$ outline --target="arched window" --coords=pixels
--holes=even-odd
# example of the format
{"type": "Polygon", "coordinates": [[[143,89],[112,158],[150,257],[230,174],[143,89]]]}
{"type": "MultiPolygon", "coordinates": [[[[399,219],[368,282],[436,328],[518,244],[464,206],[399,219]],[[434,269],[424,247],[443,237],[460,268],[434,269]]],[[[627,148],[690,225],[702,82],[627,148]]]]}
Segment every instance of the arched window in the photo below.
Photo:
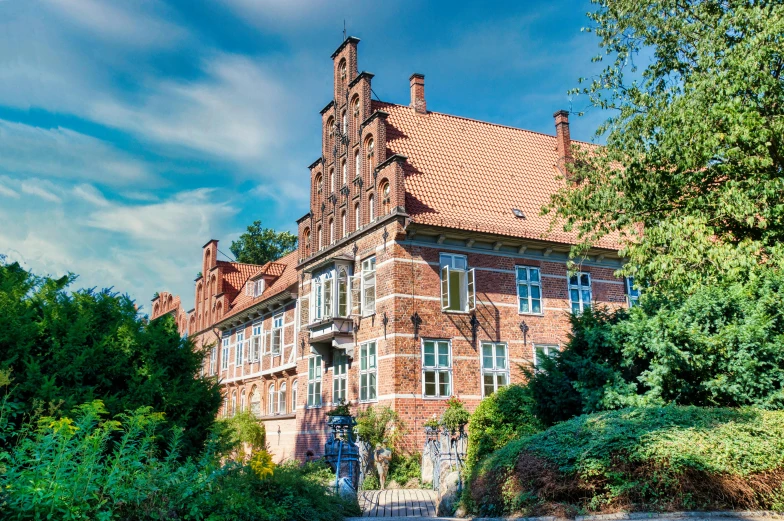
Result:
{"type": "Polygon", "coordinates": [[[352,112],[354,124],[354,128],[355,132],[359,130],[360,118],[360,101],[358,96],[353,99],[352,105],[352,112]]]}
{"type": "Polygon", "coordinates": [[[251,411],[255,416],[260,417],[262,412],[261,407],[261,394],[260,390],[257,386],[253,386],[251,393],[250,403],[251,411]]]}
{"type": "Polygon", "coordinates": [[[338,68],[339,76],[340,80],[344,82],[347,78],[347,67],[346,60],[342,59],[339,64],[338,68]]]}
{"type": "Polygon", "coordinates": [[[366,142],[366,154],[368,163],[368,167],[369,171],[374,167],[375,163],[375,149],[374,140],[371,136],[366,142]]]}
{"type": "Polygon", "coordinates": [[[295,380],[292,385],[291,396],[291,408],[292,412],[295,412],[297,408],[297,400],[298,382],[295,380]]]}
{"type": "Polygon", "coordinates": [[[327,121],[327,151],[331,151],[334,141],[335,125],[334,118],[330,117],[327,121]]]}
{"type": "Polygon", "coordinates": [[[341,116],[342,126],[342,134],[346,135],[348,132],[348,123],[347,114],[345,110],[344,109],[341,116]]]}
{"type": "Polygon", "coordinates": [[[358,148],[355,152],[355,177],[360,175],[361,171],[361,155],[359,150],[358,148]]]}
{"type": "Polygon", "coordinates": [[[319,174],[317,174],[315,179],[316,189],[317,193],[320,194],[322,193],[322,184],[323,178],[322,180],[322,176],[319,172],[319,174]]]}
{"type": "Polygon", "coordinates": [[[361,226],[361,221],[360,206],[359,202],[357,202],[354,207],[355,219],[355,230],[358,230],[361,226]]]}
{"type": "Polygon", "coordinates": [[[212,291],[212,295],[218,294],[217,293],[217,280],[214,274],[213,273],[211,280],[212,291]]]}
{"type": "Polygon", "coordinates": [[[342,167],[341,165],[342,173],[342,186],[347,184],[347,164],[345,158],[342,162],[342,167]]]}
{"type": "Polygon", "coordinates": [[[287,410],[286,399],[286,384],[284,381],[280,386],[278,394],[278,414],[286,414],[287,410]]]}
{"type": "Polygon", "coordinates": [[[317,230],[318,238],[317,237],[318,243],[318,250],[321,250],[323,247],[323,236],[322,229],[321,225],[319,225],[317,230]]]}
{"type": "Polygon", "coordinates": [[[349,313],[349,305],[348,298],[349,300],[348,276],[345,268],[341,267],[338,276],[338,305],[337,314],[341,317],[347,317],[349,313]]]}
{"type": "Polygon", "coordinates": [[[310,229],[306,227],[303,231],[303,240],[302,238],[303,251],[305,256],[309,256],[310,252],[310,229]]]}
{"type": "Polygon", "coordinates": [[[385,180],[382,183],[380,187],[382,210],[384,215],[389,214],[389,209],[391,197],[390,196],[391,191],[389,182],[385,180]]]}
{"type": "Polygon", "coordinates": [[[347,222],[347,216],[346,211],[344,208],[341,213],[341,225],[342,237],[346,237],[348,233],[347,222]]]}
{"type": "Polygon", "coordinates": [[[242,391],[240,398],[240,412],[245,412],[246,406],[246,395],[245,391],[242,391]]]}
{"type": "Polygon", "coordinates": [[[235,416],[237,411],[237,392],[235,389],[232,393],[231,408],[231,416],[235,416]]]}
{"type": "Polygon", "coordinates": [[[334,169],[330,169],[329,176],[330,189],[330,193],[334,192],[335,190],[335,180],[334,169]]]}
{"type": "Polygon", "coordinates": [[[369,197],[368,201],[368,205],[369,221],[373,222],[372,221],[376,218],[375,217],[374,197],[372,193],[369,197]]]}
{"type": "Polygon", "coordinates": [[[218,319],[222,316],[222,303],[219,302],[216,306],[216,314],[215,318],[218,319]]]}
{"type": "Polygon", "coordinates": [[[274,384],[270,384],[268,391],[268,415],[275,415],[275,408],[276,404],[275,395],[274,384]]]}
{"type": "Polygon", "coordinates": [[[330,244],[334,243],[335,239],[335,230],[334,219],[330,217],[329,224],[329,240],[330,244]]]}

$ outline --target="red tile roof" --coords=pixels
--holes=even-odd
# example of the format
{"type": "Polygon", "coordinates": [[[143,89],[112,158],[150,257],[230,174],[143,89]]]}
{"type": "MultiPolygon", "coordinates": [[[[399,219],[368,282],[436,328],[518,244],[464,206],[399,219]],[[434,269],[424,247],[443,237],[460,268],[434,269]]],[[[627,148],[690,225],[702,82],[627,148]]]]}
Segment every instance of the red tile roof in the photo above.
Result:
{"type": "Polygon", "coordinates": [[[240,291],[232,301],[227,312],[220,320],[224,320],[258,303],[273,297],[283,292],[288,289],[297,282],[297,275],[296,271],[297,259],[297,252],[296,250],[273,262],[270,262],[262,266],[252,265],[245,266],[255,266],[255,272],[245,278],[240,288],[244,288],[245,282],[251,277],[262,274],[278,277],[267,286],[259,297],[254,297],[246,294],[245,291],[240,291]]]}
{"type": "Polygon", "coordinates": [[[223,267],[223,277],[224,283],[223,288],[223,292],[227,294],[231,302],[238,294],[243,293],[245,283],[248,279],[259,271],[261,267],[259,265],[224,261],[218,260],[217,264],[223,267]]]}
{"type": "MultiPolygon", "coordinates": [[[[540,216],[540,209],[549,203],[551,194],[563,186],[564,181],[559,179],[555,136],[433,112],[418,115],[411,107],[375,101],[372,109],[387,112],[387,156],[398,153],[406,156],[406,210],[416,223],[524,238],[572,244],[576,242],[576,235],[564,232],[558,225],[550,230],[551,215],[540,216]],[[520,209],[526,218],[514,217],[512,208],[520,209]]],[[[617,249],[614,239],[606,239],[596,246],[617,249]]]]}

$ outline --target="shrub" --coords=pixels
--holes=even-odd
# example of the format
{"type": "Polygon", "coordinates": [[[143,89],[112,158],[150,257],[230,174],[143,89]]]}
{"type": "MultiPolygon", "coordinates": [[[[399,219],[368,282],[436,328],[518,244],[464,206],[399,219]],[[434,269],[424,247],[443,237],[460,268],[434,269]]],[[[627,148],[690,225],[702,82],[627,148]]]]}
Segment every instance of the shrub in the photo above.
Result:
{"type": "Polygon", "coordinates": [[[421,454],[417,453],[409,454],[402,454],[394,453],[390,463],[389,474],[389,480],[397,483],[402,486],[406,486],[413,480],[419,483],[421,476],[421,454]]]}
{"type": "Polygon", "coordinates": [[[376,490],[380,489],[380,483],[379,479],[376,475],[371,473],[366,476],[363,481],[361,485],[361,490],[376,490]]]}
{"type": "Polygon", "coordinates": [[[587,310],[579,316],[572,316],[572,336],[563,352],[543,361],[538,371],[527,370],[534,414],[548,426],[580,414],[637,406],[662,406],[668,404],[729,407],[752,406],[768,409],[784,408],[784,330],[784,274],[772,269],[760,270],[745,283],[697,287],[691,295],[643,298],[639,307],[611,312],[603,309],[587,310]]]}
{"type": "Polygon", "coordinates": [[[216,421],[214,429],[217,443],[217,452],[222,456],[241,461],[247,461],[260,451],[264,450],[266,446],[266,435],[264,426],[250,411],[240,411],[235,416],[216,421]]]}
{"type": "Polygon", "coordinates": [[[731,409],[669,406],[660,408],[632,408],[581,416],[559,424],[543,432],[511,442],[480,462],[470,488],[476,511],[486,515],[520,512],[530,515],[573,513],[577,511],[717,509],[781,509],[784,505],[784,412],[753,409],[731,409]]]}
{"type": "Polygon", "coordinates": [[[483,399],[470,418],[468,442],[466,458],[466,469],[468,474],[477,461],[493,451],[516,439],[536,433],[542,429],[541,425],[532,412],[532,402],[530,396],[525,387],[518,385],[511,385],[501,388],[489,396],[483,399]]]}
{"type": "Polygon", "coordinates": [[[448,399],[446,403],[447,406],[441,418],[441,424],[449,431],[455,432],[467,425],[470,419],[470,414],[466,409],[463,402],[458,398],[453,396],[448,399]]]}
{"type": "Polygon", "coordinates": [[[405,432],[405,426],[396,411],[387,406],[372,406],[372,405],[363,410],[358,411],[356,415],[356,434],[363,441],[370,444],[371,447],[377,447],[382,446],[394,448],[405,432]]]}

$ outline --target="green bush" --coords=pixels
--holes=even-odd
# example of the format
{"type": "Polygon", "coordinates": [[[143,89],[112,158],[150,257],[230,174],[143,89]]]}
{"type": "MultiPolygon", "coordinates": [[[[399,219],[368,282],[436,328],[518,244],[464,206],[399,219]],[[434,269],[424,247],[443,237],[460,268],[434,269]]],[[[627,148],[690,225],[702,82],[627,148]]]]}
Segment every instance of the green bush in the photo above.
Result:
{"type": "Polygon", "coordinates": [[[249,411],[240,411],[232,417],[216,421],[214,429],[215,439],[220,441],[217,451],[222,455],[229,456],[233,459],[245,461],[251,454],[266,449],[266,434],[264,425],[249,411]]]}
{"type": "Polygon", "coordinates": [[[161,452],[159,435],[163,422],[162,415],[145,408],[109,419],[102,403],[97,401],[77,408],[73,418],[40,417],[36,422],[23,424],[13,448],[0,454],[3,470],[0,474],[0,517],[5,520],[125,520],[130,521],[155,519],[220,520],[270,520],[337,521],[348,515],[358,515],[357,503],[344,501],[333,492],[334,474],[323,464],[312,463],[302,466],[292,463],[277,466],[271,476],[261,477],[248,465],[230,460],[224,463],[217,449],[221,444],[212,439],[199,460],[181,460],[178,453],[181,437],[174,431],[165,451],[161,452]]]}
{"type": "Polygon", "coordinates": [[[448,399],[446,403],[447,406],[441,418],[441,423],[448,431],[456,432],[468,424],[470,418],[470,414],[465,407],[464,403],[458,398],[453,396],[448,399]]]}
{"type": "Polygon", "coordinates": [[[528,515],[585,511],[609,511],[621,509],[672,510],[697,509],[780,509],[784,507],[784,411],[669,406],[660,408],[632,408],[581,416],[554,426],[543,432],[511,442],[480,462],[470,488],[475,510],[487,516],[522,512],[528,515]]]}
{"type": "Polygon", "coordinates": [[[419,482],[421,475],[421,454],[417,453],[407,454],[399,454],[395,452],[390,463],[388,479],[397,483],[402,486],[406,485],[412,480],[419,482]]]}
{"type": "Polygon", "coordinates": [[[548,426],[576,415],[626,407],[661,406],[669,404],[730,407],[753,406],[768,409],[784,409],[784,306],[784,274],[774,269],[760,269],[749,281],[721,286],[697,287],[692,294],[682,297],[644,297],[640,307],[612,312],[601,309],[589,310],[572,318],[572,336],[565,350],[543,361],[538,371],[527,370],[535,415],[548,426]]]}
{"type": "MultiPolygon", "coordinates": [[[[147,406],[165,415],[160,427],[170,436],[181,430],[180,455],[197,456],[208,437],[221,402],[220,386],[216,380],[199,376],[205,352],[195,349],[192,341],[181,338],[172,317],[163,317],[151,322],[144,320],[130,297],[107,290],[68,291],[76,277],[72,275],[57,279],[35,276],[16,264],[5,264],[0,257],[0,370],[11,370],[14,381],[8,397],[9,407],[5,421],[17,429],[25,417],[42,408],[50,415],[58,411],[68,415],[77,405],[101,399],[110,417],[147,406]]],[[[5,440],[0,439],[0,449],[5,440]]]]}
{"type": "Polygon", "coordinates": [[[398,414],[395,410],[387,406],[371,406],[357,412],[356,417],[356,433],[360,440],[369,443],[371,447],[385,447],[394,448],[405,432],[405,426],[398,414]]]}
{"type": "Polygon", "coordinates": [[[531,398],[525,387],[520,385],[511,385],[501,388],[489,396],[483,399],[472,415],[469,424],[469,431],[466,459],[466,468],[468,475],[477,461],[493,451],[502,447],[513,440],[536,433],[542,429],[541,424],[533,414],[531,398]]]}

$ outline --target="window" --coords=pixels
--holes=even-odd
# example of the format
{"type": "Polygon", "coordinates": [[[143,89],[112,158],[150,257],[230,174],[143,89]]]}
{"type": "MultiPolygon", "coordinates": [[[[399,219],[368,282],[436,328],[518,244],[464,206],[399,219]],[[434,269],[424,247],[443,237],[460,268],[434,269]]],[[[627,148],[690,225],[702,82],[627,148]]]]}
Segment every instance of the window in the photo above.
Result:
{"type": "Polygon", "coordinates": [[[231,416],[235,416],[237,411],[237,392],[236,390],[232,392],[231,411],[231,416]]]}
{"type": "Polygon", "coordinates": [[[345,110],[342,113],[341,119],[342,123],[342,134],[345,134],[344,135],[348,133],[348,125],[347,114],[345,110]]]}
{"type": "Polygon", "coordinates": [[[341,213],[341,223],[342,237],[346,237],[348,233],[347,224],[347,216],[345,208],[341,213]]]}
{"type": "Polygon", "coordinates": [[[519,313],[533,313],[537,314],[542,313],[540,269],[534,267],[516,266],[517,292],[519,304],[518,309],[519,313]]]}
{"type": "Polygon", "coordinates": [[[314,355],[309,358],[308,365],[308,392],[307,403],[308,407],[320,407],[322,403],[321,392],[322,364],[322,357],[319,355],[314,355]]]}
{"type": "Polygon", "coordinates": [[[317,193],[320,194],[322,193],[322,182],[323,180],[321,174],[317,174],[316,178],[315,179],[317,193]]]}
{"type": "Polygon", "coordinates": [[[264,291],[264,278],[254,281],[248,281],[246,284],[246,295],[251,296],[255,298],[259,297],[264,291]]]}
{"type": "Polygon", "coordinates": [[[342,186],[346,185],[347,183],[347,163],[345,159],[342,162],[341,171],[342,169],[342,186]]]}
{"type": "Polygon", "coordinates": [[[318,248],[320,251],[323,247],[323,236],[322,229],[321,225],[319,225],[317,230],[318,236],[318,248]]]}
{"type": "Polygon", "coordinates": [[[244,391],[243,390],[240,396],[240,409],[239,407],[240,412],[244,412],[246,407],[246,395],[244,391]]]}
{"type": "Polygon", "coordinates": [[[333,383],[332,404],[339,404],[341,400],[346,401],[347,399],[346,389],[347,385],[347,376],[348,358],[345,352],[335,350],[333,357],[333,383]]]}
{"type": "Polygon", "coordinates": [[[309,228],[305,228],[303,232],[303,237],[302,242],[304,249],[304,254],[305,256],[309,256],[310,252],[310,230],[309,228]]]}
{"type": "Polygon", "coordinates": [[[356,230],[360,229],[361,225],[361,220],[360,207],[359,203],[356,203],[354,207],[355,221],[355,230],[356,230]]]}
{"type": "Polygon", "coordinates": [[[271,334],[271,339],[270,350],[271,354],[276,355],[280,354],[283,342],[283,333],[284,317],[283,313],[273,316],[273,324],[271,334]]]}
{"type": "Polygon", "coordinates": [[[560,350],[559,345],[535,344],[534,347],[534,366],[538,368],[544,358],[552,356],[560,350]]]}
{"type": "Polygon", "coordinates": [[[211,348],[210,359],[210,375],[212,375],[216,374],[217,364],[217,349],[218,348],[215,347],[211,348]]]}
{"type": "Polygon", "coordinates": [[[335,190],[335,180],[334,169],[330,169],[329,176],[330,189],[330,193],[334,192],[335,190]]]}
{"type": "Polygon", "coordinates": [[[376,261],[375,255],[367,259],[362,262],[362,313],[364,317],[375,313],[376,287],[376,275],[375,271],[376,261]]]}
{"type": "Polygon", "coordinates": [[[368,169],[372,169],[374,165],[375,155],[375,147],[373,138],[371,136],[366,142],[366,146],[368,165],[368,169]]]}
{"type": "Polygon", "coordinates": [[[334,243],[335,239],[335,232],[334,219],[330,218],[329,225],[329,240],[330,244],[334,243]]]}
{"type": "Polygon", "coordinates": [[[251,344],[249,356],[249,362],[258,362],[260,359],[262,339],[262,324],[258,323],[253,325],[252,330],[251,344]]]}
{"type": "Polygon", "coordinates": [[[372,401],[377,399],[377,355],[375,342],[368,342],[360,346],[360,401],[372,401]]]}
{"type": "Polygon", "coordinates": [[[361,156],[359,150],[355,150],[355,177],[360,175],[361,169],[360,171],[361,165],[361,156]]]}
{"type": "Polygon", "coordinates": [[[245,344],[244,339],[244,332],[236,332],[235,357],[235,365],[239,366],[243,365],[244,361],[244,348],[245,344]]]}
{"type": "Polygon", "coordinates": [[[268,390],[268,415],[275,415],[276,399],[274,387],[274,384],[270,384],[268,390]]]}
{"type": "Polygon", "coordinates": [[[628,304],[630,308],[638,305],[639,303],[640,292],[639,288],[635,287],[634,281],[634,277],[626,277],[626,284],[628,304]]]}
{"type": "Polygon", "coordinates": [[[482,343],[482,376],[483,396],[488,396],[509,383],[509,369],[507,355],[507,345],[503,343],[488,343],[482,343]]]}
{"type": "Polygon", "coordinates": [[[450,342],[447,340],[425,340],[423,343],[423,395],[426,397],[447,397],[451,396],[451,365],[450,342]]]}
{"type": "Polygon", "coordinates": [[[360,120],[359,122],[360,112],[360,101],[358,97],[355,97],[352,106],[352,112],[354,120],[354,126],[356,132],[359,128],[360,120]]]}
{"type": "Polygon", "coordinates": [[[224,370],[228,369],[229,350],[230,342],[230,336],[224,336],[222,340],[221,365],[221,369],[224,370]]]}
{"type": "Polygon", "coordinates": [[[327,145],[328,149],[331,149],[334,141],[335,125],[334,118],[330,117],[327,122],[327,133],[328,131],[327,145]]]}
{"type": "Polygon", "coordinates": [[[569,277],[569,291],[571,306],[571,313],[577,314],[591,307],[591,282],[589,273],[580,273],[569,277]]]}
{"type": "Polygon", "coordinates": [[[390,184],[388,181],[384,181],[381,185],[381,202],[382,206],[381,206],[383,214],[385,215],[389,213],[390,199],[390,192],[391,194],[390,184]]]}
{"type": "Polygon", "coordinates": [[[375,218],[375,216],[374,195],[373,197],[372,193],[369,197],[368,201],[369,205],[368,210],[369,208],[369,222],[370,220],[372,222],[375,218]]]}
{"type": "Polygon", "coordinates": [[[440,254],[441,278],[441,304],[442,310],[465,312],[471,311],[476,308],[475,285],[475,269],[467,270],[467,256],[450,254],[440,254]]]}
{"type": "Polygon", "coordinates": [[[347,317],[349,314],[349,277],[345,268],[339,268],[338,281],[338,298],[337,315],[340,317],[347,317]]]}
{"type": "Polygon", "coordinates": [[[292,412],[295,412],[297,408],[297,398],[298,386],[298,382],[299,381],[295,380],[292,385],[291,396],[291,408],[292,412]]]}
{"type": "Polygon", "coordinates": [[[277,412],[280,414],[286,414],[287,410],[286,397],[286,386],[287,388],[285,381],[280,386],[278,393],[278,405],[277,412]]]}
{"type": "Polygon", "coordinates": [[[339,65],[339,76],[341,80],[341,81],[345,81],[347,76],[347,68],[345,59],[342,59],[339,65]]]}

